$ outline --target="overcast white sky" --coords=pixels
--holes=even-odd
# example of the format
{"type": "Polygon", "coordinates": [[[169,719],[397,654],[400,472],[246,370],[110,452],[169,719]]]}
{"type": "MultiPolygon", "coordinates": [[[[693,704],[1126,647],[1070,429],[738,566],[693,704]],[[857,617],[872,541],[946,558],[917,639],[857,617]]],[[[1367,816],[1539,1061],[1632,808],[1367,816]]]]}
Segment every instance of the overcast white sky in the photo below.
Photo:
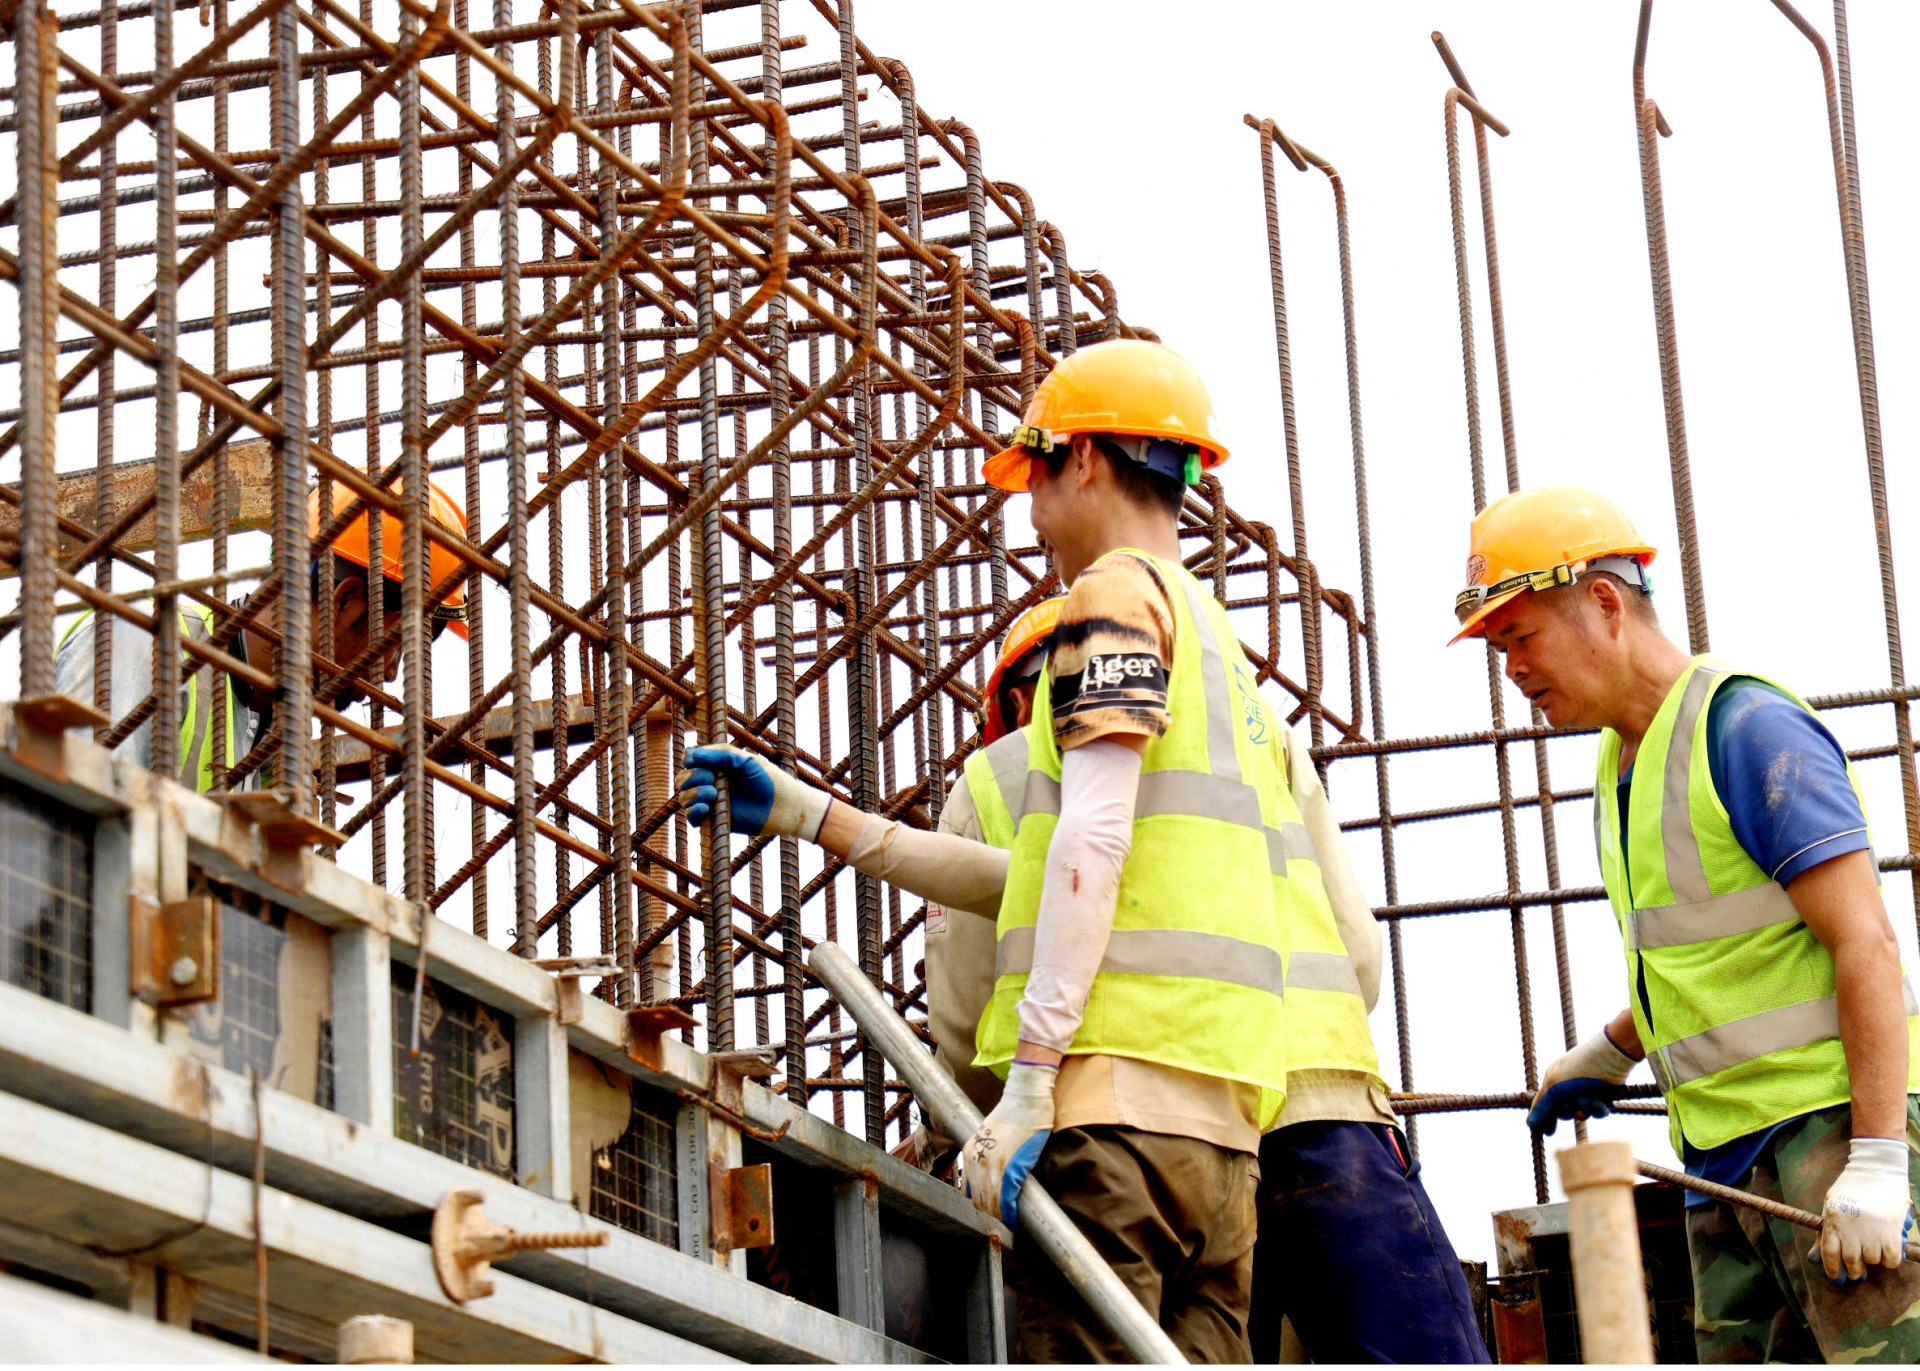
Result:
{"type": "MultiPolygon", "coordinates": [[[[1067,235],[1074,266],[1108,273],[1128,319],[1151,327],[1204,368],[1235,458],[1222,473],[1236,507],[1290,535],[1256,137],[1240,115],[1265,115],[1337,165],[1349,185],[1390,733],[1405,736],[1483,728],[1489,719],[1483,654],[1444,649],[1472,511],[1442,128],[1446,76],[1428,34],[1444,30],[1482,100],[1514,130],[1492,150],[1521,470],[1527,484],[1586,483],[1613,493],[1666,555],[1655,568],[1665,620],[1685,638],[1631,99],[1635,0],[1569,6],[1483,0],[1161,5],[858,0],[857,27],[873,51],[907,61],[929,113],[962,117],[979,133],[989,176],[1021,182],[1067,235]]],[[[1712,647],[1813,694],[1886,684],[1888,669],[1821,83],[1812,49],[1765,0],[1670,0],[1656,11],[1647,84],[1676,131],[1661,149],[1712,647]]],[[[1920,351],[1920,190],[1912,131],[1920,127],[1920,6],[1857,2],[1851,15],[1860,159],[1897,556],[1910,585],[1919,572],[1911,376],[1920,351]]],[[[1280,192],[1311,545],[1329,584],[1358,589],[1337,281],[1326,183],[1281,165],[1280,192]]],[[[1417,1084],[1475,1093],[1518,1088],[1517,1014],[1505,915],[1414,921],[1406,928],[1417,1084]]],[[[1491,1258],[1490,1211],[1533,1201],[1524,1131],[1517,1112],[1430,1119],[1421,1129],[1426,1178],[1462,1256],[1491,1258]]],[[[1503,889],[1498,823],[1489,819],[1402,830],[1399,869],[1403,901],[1503,889]]],[[[1625,1001],[1621,953],[1604,905],[1569,906],[1579,1027],[1583,1037],[1625,1001]]],[[[1492,799],[1495,768],[1486,749],[1395,763],[1396,808],[1492,799]]],[[[1542,1064],[1557,1052],[1560,1020],[1547,915],[1528,915],[1542,1064]]],[[[1504,491],[1475,216],[1471,218],[1490,490],[1504,491]]],[[[1904,850],[1895,762],[1863,763],[1883,853],[1904,850]]],[[[1596,881],[1587,804],[1560,809],[1562,876],[1568,886],[1596,881]]],[[[1890,709],[1828,716],[1847,746],[1892,741],[1890,709]]],[[[1331,776],[1343,815],[1371,812],[1371,768],[1346,761],[1331,776]]],[[[1613,1120],[1592,1133],[1630,1138],[1643,1158],[1667,1158],[1663,1120],[1613,1120]]],[[[1593,744],[1582,738],[1553,747],[1556,787],[1590,784],[1593,744]]],[[[1915,921],[1905,876],[1885,890],[1912,965],[1915,921]]],[[[1537,823],[1521,826],[1524,888],[1546,884],[1537,823]]],[[[1353,855],[1375,899],[1383,898],[1376,847],[1357,841],[1353,855]]],[[[1532,790],[1531,749],[1514,750],[1516,787],[1532,790]]],[[[1384,1000],[1373,1023],[1391,1058],[1392,1010],[1384,1000]]],[[[1832,13],[1815,0],[1804,12],[1829,35],[1832,13]]]]}

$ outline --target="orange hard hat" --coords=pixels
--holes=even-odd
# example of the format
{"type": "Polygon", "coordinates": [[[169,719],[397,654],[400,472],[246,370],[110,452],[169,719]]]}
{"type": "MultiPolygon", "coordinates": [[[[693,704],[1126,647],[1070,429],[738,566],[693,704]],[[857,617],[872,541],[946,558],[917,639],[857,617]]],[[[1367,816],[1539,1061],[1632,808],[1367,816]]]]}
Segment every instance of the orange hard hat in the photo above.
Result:
{"type": "MultiPolygon", "coordinates": [[[[370,569],[368,517],[364,510],[337,535],[331,548],[334,554],[356,565],[370,569]]],[[[402,518],[393,512],[382,511],[382,570],[386,580],[402,580],[402,518]]],[[[436,484],[428,481],[429,519],[465,538],[468,523],[460,506],[436,484]]],[[[465,622],[466,585],[463,579],[434,610],[435,618],[445,620],[457,635],[466,640],[469,631],[465,622]]],[[[438,585],[465,565],[453,552],[429,538],[429,584],[438,585]]],[[[308,537],[317,538],[321,530],[320,491],[317,486],[308,494],[308,537]]],[[[352,488],[336,480],[332,486],[332,510],[336,515],[359,497],[352,488]]],[[[397,494],[402,493],[398,480],[390,488],[397,494]]]]}
{"type": "Polygon", "coordinates": [[[1066,597],[1056,596],[1031,606],[1015,619],[1009,629],[998,660],[983,690],[980,716],[981,746],[988,746],[1012,730],[1014,721],[1006,716],[1001,695],[1001,687],[1007,676],[1027,657],[1048,643],[1060,616],[1066,597]]]}
{"type": "Polygon", "coordinates": [[[1456,597],[1456,611],[1461,627],[1449,643],[1482,633],[1485,618],[1520,593],[1573,583],[1582,573],[1607,570],[1650,591],[1643,568],[1655,558],[1655,549],[1644,542],[1620,507],[1595,492],[1577,487],[1549,487],[1514,492],[1488,505],[1472,520],[1466,589],[1456,597]]]}
{"type": "Polygon", "coordinates": [[[1168,347],[1140,340],[1113,340],[1085,347],[1058,362],[1035,392],[1013,437],[1013,445],[989,458],[982,471],[987,482],[1003,490],[1026,491],[1032,453],[1050,451],[1079,433],[1124,435],[1162,442],[1139,444],[1134,460],[1193,484],[1201,470],[1214,468],[1228,459],[1228,449],[1214,436],[1215,414],[1207,388],[1194,365],[1168,347]]]}

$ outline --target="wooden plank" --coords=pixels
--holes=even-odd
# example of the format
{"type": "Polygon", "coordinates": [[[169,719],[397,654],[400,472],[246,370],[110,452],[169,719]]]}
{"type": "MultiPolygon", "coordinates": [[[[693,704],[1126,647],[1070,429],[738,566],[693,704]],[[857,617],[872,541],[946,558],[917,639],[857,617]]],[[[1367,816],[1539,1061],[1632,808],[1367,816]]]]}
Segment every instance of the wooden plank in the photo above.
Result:
{"type": "MultiPolygon", "coordinates": [[[[273,457],[270,444],[262,439],[229,445],[227,494],[228,532],[237,533],[269,530],[272,521],[273,457]]],[[[212,538],[215,511],[213,462],[207,462],[182,483],[179,540],[183,544],[212,538]]],[[[153,496],[157,465],[148,460],[115,464],[109,471],[110,524],[135,504],[153,496]]],[[[87,529],[95,529],[95,472],[85,470],[62,474],[57,482],[60,515],[87,529]]],[[[153,546],[155,517],[150,509],[116,544],[127,551],[146,551],[153,546]]],[[[18,540],[18,505],[0,501],[0,547],[10,555],[18,540]]],[[[79,551],[82,544],[65,532],[58,534],[58,555],[65,558],[79,551]]],[[[14,575],[10,562],[0,575],[14,575]]]]}

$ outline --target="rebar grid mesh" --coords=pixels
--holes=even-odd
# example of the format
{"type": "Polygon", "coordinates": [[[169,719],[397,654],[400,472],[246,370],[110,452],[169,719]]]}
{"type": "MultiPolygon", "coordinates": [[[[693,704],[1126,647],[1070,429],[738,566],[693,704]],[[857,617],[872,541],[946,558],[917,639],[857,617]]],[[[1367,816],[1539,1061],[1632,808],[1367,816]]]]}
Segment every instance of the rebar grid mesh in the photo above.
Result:
{"type": "MultiPolygon", "coordinates": [[[[1013,545],[979,467],[1055,358],[1100,338],[1153,335],[1123,320],[1112,283],[1070,266],[1066,237],[1017,185],[991,181],[971,130],[919,108],[907,66],[864,49],[847,3],[707,0],[702,5],[448,0],[189,0],[80,8],[27,0],[12,9],[0,129],[18,176],[0,210],[0,268],[21,345],[1,355],[0,515],[20,603],[0,627],[16,646],[22,699],[54,694],[54,649],[74,610],[112,616],[150,638],[133,650],[93,633],[94,705],[129,671],[150,698],[95,731],[115,745],[150,717],[154,767],[180,764],[181,684],[208,664],[237,691],[209,690],[218,789],[270,785],[346,838],[340,862],[528,958],[615,956],[621,972],[597,988],[620,1006],[674,1002],[695,1012],[704,1048],[807,1043],[803,1062],[783,1057],[783,1089],[878,1142],[904,1125],[906,1097],[801,967],[807,944],[839,939],[905,1011],[923,1012],[918,904],[789,840],[731,845],[689,831],[671,803],[672,775],[691,740],[732,740],[869,809],[930,825],[976,736],[971,711],[1004,627],[1055,585],[1038,548],[1013,545]],[[335,651],[335,563],[311,552],[365,511],[374,546],[398,523],[399,622],[350,662],[335,651]],[[464,591],[470,640],[431,636],[432,610],[464,591]],[[464,536],[427,519],[428,475],[465,511],[464,536]],[[228,710],[243,704],[264,721],[227,750],[228,710]],[[180,610],[212,610],[211,634],[180,631],[180,610]],[[306,499],[317,484],[323,529],[310,540],[306,499]]],[[[1361,685],[1303,681],[1282,670],[1280,619],[1310,601],[1309,633],[1362,633],[1352,598],[1319,585],[1268,528],[1233,511],[1212,479],[1190,494],[1182,526],[1187,561],[1233,610],[1257,672],[1321,743],[1360,741],[1361,685]]]]}

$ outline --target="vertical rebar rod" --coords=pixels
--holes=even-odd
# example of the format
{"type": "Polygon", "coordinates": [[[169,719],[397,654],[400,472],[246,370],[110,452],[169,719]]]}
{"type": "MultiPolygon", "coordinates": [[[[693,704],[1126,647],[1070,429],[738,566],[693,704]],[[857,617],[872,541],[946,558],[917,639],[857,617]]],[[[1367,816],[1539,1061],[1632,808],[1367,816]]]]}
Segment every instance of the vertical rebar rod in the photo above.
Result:
{"type": "MultiPolygon", "coordinates": [[[[527,497],[527,456],[523,370],[514,366],[503,379],[503,411],[509,539],[509,627],[512,681],[511,705],[515,884],[514,950],[524,958],[537,956],[537,874],[530,601],[531,553],[527,497]]],[[[519,186],[517,177],[503,188],[499,204],[502,346],[513,348],[520,338],[520,297],[519,186]]],[[[565,758],[565,651],[553,654],[555,682],[550,727],[556,775],[565,758]]],[[[504,166],[513,154],[514,93],[505,82],[497,82],[496,120],[499,159],[504,166]]],[[[505,30],[513,21],[513,0],[494,0],[494,26],[505,30]]],[[[497,48],[502,61],[511,61],[513,44],[504,42],[497,48]]],[[[557,575],[553,587],[564,590],[557,575]]]]}
{"type": "MultiPolygon", "coordinates": [[[[727,791],[722,781],[714,818],[704,831],[707,1044],[710,1051],[722,1052],[734,1049],[733,996],[732,872],[727,791]]],[[[697,631],[700,642],[700,732],[703,741],[720,745],[728,741],[722,511],[717,502],[699,519],[696,565],[699,589],[696,599],[697,631]]],[[[720,465],[717,365],[710,354],[698,365],[700,449],[697,492],[705,490],[718,480],[720,465]]],[[[711,336],[716,327],[713,249],[710,238],[696,236],[694,254],[697,329],[702,340],[711,336]]],[[[705,119],[691,127],[690,173],[696,188],[709,179],[709,135],[705,119]]],[[[699,18],[689,13],[690,36],[696,50],[703,49],[704,35],[699,18]]]]}
{"type": "MultiPolygon", "coordinates": [[[[632,678],[626,655],[626,552],[625,467],[616,449],[603,456],[608,619],[614,630],[607,659],[610,687],[609,727],[615,731],[610,754],[614,952],[619,971],[615,1003],[623,1008],[631,1004],[635,969],[631,837],[633,827],[631,762],[632,678]]],[[[621,413],[620,342],[620,279],[617,273],[603,284],[600,305],[600,339],[601,397],[608,424],[621,413]]],[[[599,251],[609,253],[619,235],[617,171],[604,152],[599,165],[599,251]]],[[[612,29],[601,27],[594,34],[596,100],[602,114],[612,114],[615,88],[612,29]]]]}
{"type": "MultiPolygon", "coordinates": [[[[58,257],[56,226],[58,209],[55,39],[57,21],[47,0],[21,0],[15,13],[19,168],[22,454],[20,531],[21,605],[21,697],[33,700],[54,692],[54,544],[56,505],[58,257]]],[[[102,622],[97,631],[110,635],[111,626],[102,622]]]]}
{"type": "Polygon", "coordinates": [[[1274,137],[1262,136],[1259,141],[1266,210],[1268,266],[1278,364],[1284,443],[1293,531],[1293,550],[1299,586],[1299,608],[1307,680],[1310,739],[1316,751],[1325,743],[1321,702],[1324,679],[1321,640],[1321,619],[1317,580],[1309,554],[1282,261],[1278,195],[1274,162],[1274,137]]]}
{"type": "MultiPolygon", "coordinates": [[[[1487,505],[1487,495],[1480,430],[1474,334],[1456,113],[1463,100],[1474,98],[1441,34],[1431,35],[1456,84],[1444,99],[1447,162],[1466,394],[1470,473],[1475,514],[1487,505]]],[[[1509,913],[1521,1034],[1521,1056],[1528,1091],[1537,1087],[1537,1070],[1523,905],[1515,902],[1509,913]]],[[[1494,749],[1507,892],[1510,897],[1520,893],[1520,875],[1510,760],[1505,739],[1495,738],[1494,749]]],[[[1485,650],[1491,717],[1496,735],[1506,730],[1498,657],[1489,643],[1485,650]]],[[[1548,1195],[1544,1152],[1539,1135],[1532,1135],[1532,1159],[1537,1200],[1544,1204],[1548,1195]]],[[[1509,447],[1507,465],[1510,490],[1518,485],[1516,456],[1509,447]]],[[[1489,227],[1483,186],[1483,229],[1489,227]]],[[[1469,110],[1477,130],[1481,124],[1480,113],[1469,110]]],[[[1503,377],[1503,413],[1509,408],[1503,377]]],[[[1489,261],[1495,252],[1488,237],[1489,261]]]]}
{"type": "MultiPolygon", "coordinates": [[[[156,7],[153,14],[154,79],[163,92],[152,121],[155,146],[155,247],[154,334],[157,357],[155,369],[155,515],[153,561],[157,581],[167,585],[179,579],[178,539],[180,508],[179,399],[180,388],[177,169],[178,152],[174,94],[172,90],[174,11],[156,7]]],[[[153,684],[155,703],[150,734],[150,767],[170,776],[180,771],[181,637],[177,595],[162,589],[154,595],[153,684]]],[[[198,777],[182,777],[191,786],[198,777]]]]}
{"type": "MultiPolygon", "coordinates": [[[[1850,54],[1845,0],[1834,0],[1835,69],[1827,73],[1828,116],[1840,150],[1835,169],[1843,173],[1840,200],[1854,349],[1891,680],[1896,738],[1909,850],[1920,849],[1920,783],[1917,779],[1909,701],[1905,697],[1904,661],[1881,425],[1850,71],[1850,54]]],[[[1920,925],[1920,880],[1910,880],[1917,929],[1920,925]]]]}
{"type": "MultiPolygon", "coordinates": [[[[107,316],[117,317],[118,179],[117,139],[108,139],[100,150],[99,190],[100,194],[99,223],[100,256],[97,281],[98,303],[107,316]]],[[[108,526],[114,506],[112,472],[115,444],[114,404],[101,404],[96,412],[96,460],[94,498],[94,527],[108,526]]],[[[108,714],[111,706],[114,634],[104,616],[95,615],[93,645],[93,704],[102,715],[108,714]]],[[[118,79],[118,0],[104,0],[100,10],[100,71],[109,81],[118,79]]],[[[115,359],[118,349],[106,349],[96,369],[98,393],[105,397],[116,393],[115,359]]],[[[96,562],[95,585],[103,592],[112,592],[115,559],[103,556],[96,562]]],[[[224,312],[224,252],[216,260],[215,319],[224,312]]],[[[216,86],[216,142],[223,131],[218,121],[225,105],[216,86]]],[[[216,355],[216,375],[224,369],[224,359],[216,355]]],[[[24,336],[26,295],[22,294],[22,320],[24,336]]],[[[96,740],[111,725],[96,730],[96,740]]],[[[216,330],[216,351],[222,335],[216,330]]],[[[224,209],[222,199],[215,200],[218,207],[224,209]]]]}
{"type": "MultiPolygon", "coordinates": [[[[778,851],[779,926],[784,988],[785,1094],[795,1105],[806,1105],[805,977],[800,896],[800,851],[797,839],[782,836],[778,851]]],[[[797,765],[797,724],[795,690],[794,596],[791,578],[783,578],[774,595],[774,678],[777,762],[790,773],[797,765]]],[[[770,422],[777,427],[790,411],[787,301],[784,293],[776,293],[768,303],[766,340],[770,422]]],[[[774,527],[773,552],[782,564],[792,551],[791,445],[783,438],[770,455],[774,527]]],[[[783,87],[780,0],[761,0],[761,97],[772,103],[781,103],[783,87]]],[[[772,166],[775,144],[770,129],[762,145],[763,165],[772,166]]]]}
{"type": "Polygon", "coordinates": [[[1681,545],[1683,586],[1690,650],[1696,654],[1709,652],[1709,634],[1683,400],[1657,135],[1668,131],[1655,103],[1645,97],[1645,63],[1653,0],[1642,0],[1636,43],[1633,79],[1637,136],[1661,378],[1676,521],[1681,545]]]}
{"type": "MultiPolygon", "coordinates": [[[[848,658],[848,736],[853,803],[869,813],[879,807],[878,744],[876,733],[876,664],[871,641],[860,641],[848,658]]],[[[843,166],[849,176],[857,176],[862,168],[858,102],[860,63],[853,26],[853,0],[839,0],[839,21],[843,166]]],[[[865,615],[876,599],[873,512],[868,504],[854,521],[855,552],[845,581],[852,598],[846,621],[849,625],[865,615]]],[[[876,983],[881,979],[881,901],[878,880],[858,871],[855,875],[856,933],[860,968],[876,983]]],[[[854,429],[849,488],[862,491],[871,480],[873,425],[869,367],[862,365],[850,394],[854,429]]],[[[885,1127],[884,1063],[877,1049],[863,1035],[861,1055],[866,1140],[883,1146],[885,1127]]],[[[847,210],[848,247],[864,254],[869,221],[849,203],[847,210]]],[[[975,164],[969,174],[970,204],[979,171],[975,164]]]]}
{"type": "MultiPolygon", "coordinates": [[[[311,563],[306,515],[306,427],[307,373],[304,209],[299,178],[290,178],[276,200],[273,231],[274,315],[273,344],[278,383],[277,498],[274,534],[275,570],[286,593],[281,596],[275,710],[280,733],[277,783],[290,791],[297,806],[311,806],[314,787],[310,737],[313,713],[311,599],[306,591],[311,563]]],[[[272,20],[276,75],[273,101],[274,145],[278,158],[291,161],[301,150],[299,14],[291,3],[276,11],[272,20]]],[[[410,71],[405,81],[417,82],[417,72],[410,71]]]]}

